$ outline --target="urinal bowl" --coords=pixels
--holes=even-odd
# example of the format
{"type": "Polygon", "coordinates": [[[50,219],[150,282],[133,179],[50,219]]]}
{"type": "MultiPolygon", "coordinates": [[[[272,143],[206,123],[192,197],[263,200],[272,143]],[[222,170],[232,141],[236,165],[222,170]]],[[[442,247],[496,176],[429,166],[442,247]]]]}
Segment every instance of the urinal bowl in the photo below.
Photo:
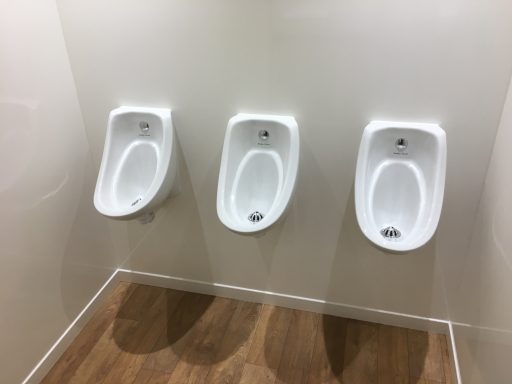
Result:
{"type": "Polygon", "coordinates": [[[286,116],[239,114],[229,120],[224,143],[219,180],[217,198],[217,210],[219,218],[224,225],[231,230],[240,233],[252,233],[261,231],[269,227],[282,217],[288,206],[294,191],[298,169],[299,157],[299,136],[297,123],[293,117],[286,116]]]}
{"type": "Polygon", "coordinates": [[[111,218],[125,220],[138,218],[143,222],[152,221],[153,211],[172,193],[177,193],[179,188],[177,173],[177,157],[175,147],[174,130],[171,119],[171,113],[170,109],[129,107],[120,107],[110,112],[103,156],[94,196],[94,203],[97,210],[102,214],[111,218]]]}
{"type": "Polygon", "coordinates": [[[434,234],[440,218],[444,192],[446,161],[446,136],[442,128],[435,124],[405,123],[374,121],[365,128],[361,142],[357,162],[355,186],[355,203],[357,220],[364,235],[374,244],[386,250],[401,252],[411,251],[424,245],[434,234]]]}

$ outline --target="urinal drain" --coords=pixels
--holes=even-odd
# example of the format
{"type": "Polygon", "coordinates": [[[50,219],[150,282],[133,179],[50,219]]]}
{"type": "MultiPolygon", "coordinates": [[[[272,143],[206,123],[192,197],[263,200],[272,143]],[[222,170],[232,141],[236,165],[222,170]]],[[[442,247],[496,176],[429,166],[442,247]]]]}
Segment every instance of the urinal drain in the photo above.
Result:
{"type": "Polygon", "coordinates": [[[264,215],[258,211],[255,211],[248,216],[248,220],[254,223],[256,223],[260,221],[264,218],[264,215]]]}
{"type": "Polygon", "coordinates": [[[392,226],[390,226],[381,230],[380,232],[383,237],[387,239],[396,239],[401,237],[401,233],[399,230],[392,226]]]}

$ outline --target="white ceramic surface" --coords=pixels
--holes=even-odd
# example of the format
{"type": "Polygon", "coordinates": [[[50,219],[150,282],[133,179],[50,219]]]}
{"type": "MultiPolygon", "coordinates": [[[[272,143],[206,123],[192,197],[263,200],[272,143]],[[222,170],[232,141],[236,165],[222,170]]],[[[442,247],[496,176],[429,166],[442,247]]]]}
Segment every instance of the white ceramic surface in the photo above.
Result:
{"type": "Polygon", "coordinates": [[[151,213],[167,198],[172,191],[177,191],[178,186],[177,173],[177,158],[175,146],[174,129],[171,118],[171,110],[161,108],[120,107],[110,112],[109,116],[105,147],[94,196],[94,203],[97,210],[104,215],[116,219],[131,219],[151,213]]]}
{"type": "Polygon", "coordinates": [[[261,231],[271,226],[285,213],[293,194],[298,173],[300,144],[298,126],[294,118],[290,116],[248,114],[238,114],[229,120],[225,136],[217,193],[217,209],[218,217],[225,226],[234,231],[244,233],[251,233],[261,231]]]}
{"type": "Polygon", "coordinates": [[[355,203],[357,219],[361,230],[370,241],[384,249],[394,251],[411,251],[424,245],[434,235],[440,217],[444,193],[446,166],[446,135],[442,128],[435,124],[391,122],[387,121],[373,121],[365,127],[360,145],[357,163],[355,182],[355,203]]]}

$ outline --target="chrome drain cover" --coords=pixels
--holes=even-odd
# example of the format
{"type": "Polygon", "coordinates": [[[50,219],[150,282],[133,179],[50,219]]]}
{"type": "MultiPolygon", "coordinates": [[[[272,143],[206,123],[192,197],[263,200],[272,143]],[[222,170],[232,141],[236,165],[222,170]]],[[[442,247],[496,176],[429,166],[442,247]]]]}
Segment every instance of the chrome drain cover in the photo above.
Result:
{"type": "Polygon", "coordinates": [[[254,223],[256,223],[260,221],[264,218],[264,215],[258,211],[255,211],[248,216],[248,220],[254,223]]]}
{"type": "Polygon", "coordinates": [[[399,230],[392,226],[390,226],[381,230],[380,233],[384,238],[389,239],[396,239],[401,237],[401,233],[399,230]]]}

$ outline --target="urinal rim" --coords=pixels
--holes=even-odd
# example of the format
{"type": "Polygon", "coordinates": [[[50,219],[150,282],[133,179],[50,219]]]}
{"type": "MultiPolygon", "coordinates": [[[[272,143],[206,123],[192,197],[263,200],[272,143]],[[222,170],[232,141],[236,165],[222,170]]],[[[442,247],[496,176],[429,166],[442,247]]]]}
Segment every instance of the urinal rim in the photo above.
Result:
{"type": "Polygon", "coordinates": [[[417,249],[423,246],[431,240],[437,229],[441,214],[444,197],[444,193],[446,172],[447,142],[446,133],[438,123],[419,123],[386,121],[376,120],[369,123],[364,129],[359,148],[357,160],[354,191],[355,197],[355,208],[357,221],[361,231],[370,242],[385,251],[397,253],[406,253],[417,249]],[[434,183],[434,189],[433,193],[434,205],[428,221],[430,224],[424,235],[407,242],[392,242],[386,241],[380,237],[379,230],[372,227],[369,220],[365,202],[366,178],[369,148],[369,144],[373,135],[380,131],[390,128],[401,128],[426,132],[434,136],[439,146],[439,150],[436,162],[440,162],[440,171],[434,183]]]}
{"type": "Polygon", "coordinates": [[[294,117],[285,115],[256,114],[242,113],[241,112],[229,119],[226,130],[221,158],[221,162],[217,192],[217,214],[222,224],[235,233],[244,234],[249,234],[261,232],[267,229],[281,219],[286,211],[293,197],[297,180],[299,170],[300,150],[300,139],[298,125],[294,117]],[[283,168],[284,179],[280,195],[281,200],[278,204],[274,203],[275,207],[266,218],[258,223],[242,226],[235,223],[227,212],[224,202],[227,173],[227,167],[231,150],[231,139],[233,128],[240,123],[253,120],[257,121],[274,122],[284,125],[290,132],[290,151],[288,155],[288,163],[285,171],[283,168]],[[292,148],[298,148],[294,152],[292,148]],[[291,177],[286,177],[288,173],[291,177]],[[286,203],[281,202],[286,199],[286,203]]]}
{"type": "Polygon", "coordinates": [[[162,187],[172,165],[171,159],[175,144],[174,129],[171,117],[172,113],[171,109],[165,108],[139,107],[121,106],[109,112],[107,130],[102,158],[94,195],[94,204],[97,210],[104,216],[123,220],[127,220],[135,218],[151,210],[165,199],[165,195],[159,198],[158,195],[162,187]],[[104,190],[104,178],[108,163],[111,149],[113,120],[117,117],[128,113],[140,113],[151,114],[162,120],[162,141],[157,158],[157,166],[154,176],[146,194],[141,204],[134,207],[129,207],[126,209],[110,209],[104,205],[100,197],[104,190]],[[170,141],[169,145],[166,144],[170,141]]]}

